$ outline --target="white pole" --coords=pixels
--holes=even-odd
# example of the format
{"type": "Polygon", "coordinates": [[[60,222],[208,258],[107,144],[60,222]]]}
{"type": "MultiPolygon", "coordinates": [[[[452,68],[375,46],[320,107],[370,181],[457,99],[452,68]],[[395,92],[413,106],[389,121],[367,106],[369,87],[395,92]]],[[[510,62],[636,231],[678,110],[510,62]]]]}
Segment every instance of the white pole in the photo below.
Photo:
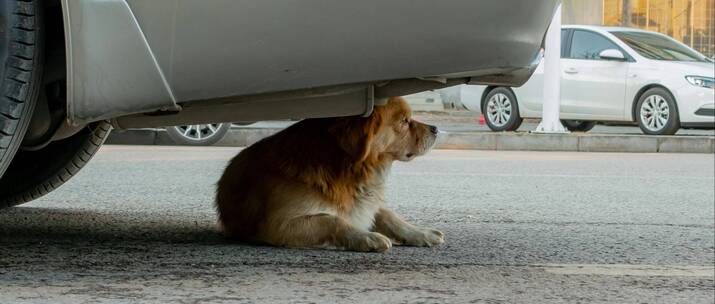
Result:
{"type": "Polygon", "coordinates": [[[541,133],[568,133],[559,120],[560,101],[561,59],[561,4],[559,4],[546,35],[544,54],[544,85],[543,96],[542,119],[534,132],[541,133]]]}

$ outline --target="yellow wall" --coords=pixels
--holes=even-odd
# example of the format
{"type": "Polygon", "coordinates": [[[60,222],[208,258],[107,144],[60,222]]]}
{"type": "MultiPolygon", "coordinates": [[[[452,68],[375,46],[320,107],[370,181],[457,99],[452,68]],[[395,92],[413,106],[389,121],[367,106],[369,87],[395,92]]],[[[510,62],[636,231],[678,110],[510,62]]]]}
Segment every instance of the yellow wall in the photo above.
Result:
{"type": "Polygon", "coordinates": [[[605,25],[635,27],[664,33],[698,50],[708,56],[715,56],[715,0],[564,0],[564,23],[591,24],[597,24],[593,16],[601,15],[600,24],[605,25]],[[580,10],[589,13],[573,13],[580,10]]]}
{"type": "Polygon", "coordinates": [[[562,13],[562,24],[578,24],[597,25],[601,25],[603,12],[602,11],[603,7],[601,1],[568,0],[563,0],[562,13]]]}

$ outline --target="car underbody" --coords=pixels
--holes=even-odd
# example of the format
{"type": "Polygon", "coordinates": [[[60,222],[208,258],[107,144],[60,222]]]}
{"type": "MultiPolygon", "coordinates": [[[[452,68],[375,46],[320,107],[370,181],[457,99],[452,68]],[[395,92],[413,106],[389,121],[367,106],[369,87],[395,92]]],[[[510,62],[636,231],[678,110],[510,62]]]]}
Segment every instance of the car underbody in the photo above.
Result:
{"type": "Polygon", "coordinates": [[[149,1],[139,0],[8,0],[0,3],[0,28],[12,29],[0,34],[0,59],[13,69],[0,68],[1,87],[8,99],[0,100],[0,109],[6,117],[0,117],[0,180],[1,206],[13,205],[33,199],[57,187],[78,171],[94,152],[75,160],[79,154],[66,155],[63,164],[42,162],[42,158],[67,150],[96,151],[111,127],[120,129],[224,122],[366,115],[388,98],[461,84],[522,85],[537,67],[546,29],[559,1],[486,0],[482,1],[461,0],[437,3],[430,1],[332,1],[312,0],[292,2],[214,0],[210,1],[186,0],[149,1]],[[33,176],[44,176],[35,182],[18,185],[16,180],[22,171],[33,176]]]}

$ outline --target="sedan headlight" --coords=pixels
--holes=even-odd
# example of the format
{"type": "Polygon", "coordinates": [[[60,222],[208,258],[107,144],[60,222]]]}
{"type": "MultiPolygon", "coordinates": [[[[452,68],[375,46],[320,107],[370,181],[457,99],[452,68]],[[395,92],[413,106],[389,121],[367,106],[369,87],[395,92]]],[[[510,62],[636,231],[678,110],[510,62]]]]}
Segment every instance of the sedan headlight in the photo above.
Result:
{"type": "Polygon", "coordinates": [[[701,87],[713,89],[715,84],[715,79],[710,77],[694,76],[686,76],[685,78],[690,84],[701,87]]]}

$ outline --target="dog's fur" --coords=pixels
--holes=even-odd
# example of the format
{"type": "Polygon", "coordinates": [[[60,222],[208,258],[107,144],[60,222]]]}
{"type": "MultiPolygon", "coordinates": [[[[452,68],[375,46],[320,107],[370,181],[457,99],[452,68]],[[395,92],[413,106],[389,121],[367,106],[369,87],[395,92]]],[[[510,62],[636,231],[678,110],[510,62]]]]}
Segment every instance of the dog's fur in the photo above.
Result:
{"type": "Polygon", "coordinates": [[[386,251],[394,244],[417,246],[433,246],[443,242],[443,235],[440,231],[412,226],[386,207],[384,194],[386,177],[394,160],[408,161],[427,152],[435,142],[437,131],[435,127],[412,120],[410,108],[402,98],[392,98],[383,106],[377,106],[369,117],[322,118],[304,120],[243,150],[230,162],[218,184],[216,200],[220,224],[228,236],[244,241],[265,243],[278,246],[310,248],[335,248],[359,251],[386,251]]]}

